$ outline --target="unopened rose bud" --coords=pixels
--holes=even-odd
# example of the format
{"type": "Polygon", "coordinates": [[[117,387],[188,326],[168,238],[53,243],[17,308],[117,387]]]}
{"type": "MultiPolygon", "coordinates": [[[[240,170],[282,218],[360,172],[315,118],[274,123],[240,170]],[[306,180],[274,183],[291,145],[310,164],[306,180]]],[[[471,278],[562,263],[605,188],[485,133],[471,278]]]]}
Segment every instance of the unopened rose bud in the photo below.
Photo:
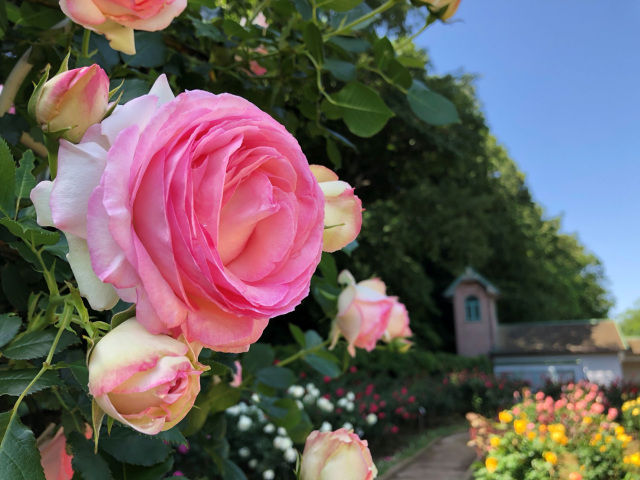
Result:
{"type": "Polygon", "coordinates": [[[359,233],[362,225],[362,205],[360,199],[354,195],[354,189],[347,183],[339,180],[338,176],[328,168],[317,165],[310,165],[311,170],[325,196],[325,212],[324,221],[325,229],[323,235],[323,251],[334,252],[344,247],[353,241],[359,233]]]}
{"type": "Polygon", "coordinates": [[[89,391],[103,411],[115,419],[142,433],[153,434],[170,429],[185,417],[191,408],[200,389],[199,375],[205,368],[197,362],[197,352],[181,338],[175,339],[167,335],[153,335],[133,318],[119,325],[98,342],[91,355],[89,362],[89,391]]]}
{"type": "Polygon", "coordinates": [[[61,137],[75,143],[79,142],[88,128],[102,120],[108,110],[109,90],[109,80],[103,69],[95,64],[91,66],[66,71],[59,74],[47,81],[38,93],[35,106],[35,117],[45,133],[54,133],[68,129],[61,137]]]}
{"type": "Polygon", "coordinates": [[[450,18],[454,15],[458,8],[461,0],[427,0],[426,2],[428,7],[431,12],[437,13],[443,11],[439,18],[442,20],[446,20],[450,18]]]}
{"type": "Polygon", "coordinates": [[[345,478],[345,472],[348,472],[348,478],[352,480],[374,480],[377,475],[377,469],[373,463],[367,442],[362,440],[355,434],[345,429],[340,429],[333,432],[326,432],[314,431],[307,437],[300,467],[300,480],[324,480],[345,478]]]}

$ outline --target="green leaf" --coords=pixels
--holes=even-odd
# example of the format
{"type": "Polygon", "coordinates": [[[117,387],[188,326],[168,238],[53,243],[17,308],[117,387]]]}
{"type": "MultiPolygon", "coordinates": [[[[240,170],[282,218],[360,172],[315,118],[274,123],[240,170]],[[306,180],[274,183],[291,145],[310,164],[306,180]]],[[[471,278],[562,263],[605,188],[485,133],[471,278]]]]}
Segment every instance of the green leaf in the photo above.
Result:
{"type": "Polygon", "coordinates": [[[296,381],[296,375],[290,370],[284,367],[270,366],[259,370],[255,374],[258,381],[276,389],[286,389],[296,381]]]}
{"type": "Polygon", "coordinates": [[[342,162],[342,158],[340,150],[335,142],[330,138],[326,138],[326,149],[327,155],[329,159],[336,168],[341,168],[342,162]]]}
{"type": "Polygon", "coordinates": [[[240,390],[232,387],[225,383],[219,383],[210,390],[207,395],[207,404],[209,413],[215,413],[223,411],[236,404],[240,400],[241,394],[240,390]]]}
{"type": "Polygon", "coordinates": [[[337,120],[342,118],[342,112],[340,108],[330,102],[325,98],[321,104],[321,110],[329,120],[337,120]]]}
{"type": "Polygon", "coordinates": [[[412,84],[412,78],[410,73],[408,69],[406,68],[395,59],[391,59],[388,63],[383,73],[392,81],[394,85],[399,86],[403,88],[409,88],[412,84]]]}
{"type": "Polygon", "coordinates": [[[458,123],[460,120],[455,106],[446,98],[436,93],[431,91],[420,81],[414,80],[408,92],[407,99],[413,112],[422,120],[427,123],[434,125],[444,125],[452,123],[458,123]]]}
{"type": "Polygon", "coordinates": [[[344,50],[348,52],[355,53],[363,53],[370,49],[371,45],[369,42],[361,38],[356,38],[339,36],[335,36],[330,38],[327,42],[328,43],[335,45],[344,50]]]}
{"type": "Polygon", "coordinates": [[[334,286],[338,287],[337,276],[338,278],[338,272],[336,263],[334,258],[332,254],[327,252],[323,252],[318,267],[324,279],[334,286]]]}
{"type": "Polygon", "coordinates": [[[152,68],[160,66],[164,64],[167,53],[167,48],[164,42],[164,35],[160,32],[146,32],[136,31],[135,36],[136,55],[130,55],[121,54],[123,59],[130,67],[139,67],[152,68]]]}
{"type": "Polygon", "coordinates": [[[136,304],[133,304],[125,310],[114,314],[111,319],[111,329],[114,329],[127,320],[135,317],[136,313],[136,304]]]}
{"type": "Polygon", "coordinates": [[[309,349],[317,346],[321,344],[323,341],[322,337],[315,331],[313,330],[309,330],[305,332],[306,348],[309,349]]]}
{"type": "Polygon", "coordinates": [[[387,106],[376,91],[358,82],[353,82],[348,84],[341,90],[332,97],[341,109],[343,114],[343,119],[349,130],[354,134],[358,136],[367,138],[372,136],[380,131],[394,114],[387,106]]]}
{"type": "MultiPolygon", "coordinates": [[[[48,330],[30,332],[19,337],[10,344],[7,348],[2,351],[3,355],[9,358],[19,360],[28,360],[46,356],[55,338],[57,331],[54,329],[46,329],[48,330]]],[[[77,336],[68,331],[64,331],[56,348],[55,353],[59,353],[69,346],[79,341],[77,336]]]]}
{"type": "Polygon", "coordinates": [[[15,182],[15,196],[19,199],[28,198],[31,191],[37,183],[32,173],[35,158],[32,151],[28,150],[23,155],[20,161],[20,165],[15,174],[16,179],[15,182]]]}
{"type": "Polygon", "coordinates": [[[233,20],[225,19],[223,22],[223,29],[228,37],[236,37],[242,40],[247,40],[253,37],[252,33],[233,20]]]}
{"type": "Polygon", "coordinates": [[[246,476],[238,466],[233,462],[226,457],[223,461],[224,472],[223,476],[224,480],[247,480],[246,476]]]}
{"type": "Polygon", "coordinates": [[[23,425],[17,415],[11,411],[0,414],[0,478],[8,480],[45,480],[44,472],[41,465],[40,456],[33,432],[23,425]]]}
{"type": "Polygon", "coordinates": [[[374,46],[374,63],[375,67],[383,71],[387,68],[386,67],[390,60],[394,59],[395,55],[394,49],[391,43],[387,37],[383,37],[376,42],[374,46]]]}
{"type": "Polygon", "coordinates": [[[67,435],[67,444],[71,447],[72,459],[72,466],[75,473],[79,473],[84,480],[112,480],[112,476],[107,463],[101,455],[94,453],[93,442],[82,435],[81,433],[74,431],[67,435]]]}
{"type": "Polygon", "coordinates": [[[306,411],[301,411],[301,415],[299,421],[294,427],[287,429],[287,433],[294,443],[299,444],[303,444],[311,431],[313,430],[313,425],[306,411]]]}
{"type": "Polygon", "coordinates": [[[128,428],[114,426],[110,435],[101,437],[99,447],[103,450],[110,454],[118,461],[135,465],[144,466],[148,467],[163,461],[171,454],[172,449],[161,440],[157,438],[140,434],[128,428]]]}
{"type": "Polygon", "coordinates": [[[321,32],[315,24],[309,21],[304,27],[303,32],[303,40],[311,56],[321,65],[324,63],[323,45],[323,41],[321,32]]]}
{"type": "Polygon", "coordinates": [[[88,368],[84,359],[79,359],[74,362],[70,363],[60,362],[56,364],[56,368],[69,368],[73,376],[85,392],[88,392],[88,381],[89,377],[88,368]]]}
{"type": "MultiPolygon", "coordinates": [[[[342,13],[340,12],[334,15],[332,15],[329,22],[332,27],[337,28],[351,23],[371,13],[372,9],[367,4],[363,2],[356,7],[346,12],[342,13]]],[[[371,17],[363,22],[358,23],[350,29],[354,31],[366,28],[368,26],[375,20],[375,17],[371,17]]]]}
{"type": "Polygon", "coordinates": [[[402,65],[408,68],[412,68],[422,70],[425,68],[425,62],[423,59],[406,56],[397,57],[397,61],[402,65]]]}
{"type": "Polygon", "coordinates": [[[122,479],[125,480],[159,480],[165,478],[167,473],[173,468],[174,460],[172,456],[170,456],[162,462],[149,467],[145,466],[128,465],[126,464],[122,465],[123,474],[122,479]]]}
{"type": "MultiPolygon", "coordinates": [[[[38,373],[40,369],[34,368],[29,369],[23,369],[0,371],[0,395],[20,396],[38,373]]],[[[65,386],[54,371],[48,370],[42,375],[30,389],[28,395],[54,386],[65,386]]]]}
{"type": "Polygon", "coordinates": [[[335,78],[341,81],[347,82],[355,80],[357,76],[357,71],[355,65],[351,62],[344,61],[335,59],[326,59],[324,64],[323,69],[330,72],[335,78]]]}
{"type": "Polygon", "coordinates": [[[0,213],[10,217],[14,216],[15,200],[14,198],[16,169],[14,161],[7,144],[4,139],[0,138],[0,213]]]}
{"type": "Polygon", "coordinates": [[[255,372],[259,368],[269,365],[272,365],[275,358],[275,355],[272,348],[268,345],[260,343],[254,343],[250,348],[249,352],[244,355],[242,363],[245,371],[249,373],[255,372]]]}
{"type": "Polygon", "coordinates": [[[320,0],[317,4],[317,8],[329,9],[334,10],[338,12],[345,12],[351,10],[361,4],[364,0],[320,0]]]}
{"type": "Polygon", "coordinates": [[[294,338],[299,345],[304,349],[306,345],[306,342],[303,331],[297,326],[292,323],[289,323],[289,328],[294,338]]]}
{"type": "Polygon", "coordinates": [[[6,313],[4,314],[0,314],[0,348],[7,344],[18,332],[20,328],[22,321],[20,317],[13,313],[6,313]]]}
{"type": "Polygon", "coordinates": [[[33,218],[26,218],[19,221],[12,220],[11,218],[7,217],[0,219],[0,224],[4,225],[13,235],[37,246],[40,245],[52,245],[58,242],[60,235],[58,232],[51,232],[40,227],[33,218]]]}
{"type": "Polygon", "coordinates": [[[268,398],[263,398],[259,405],[259,406],[274,424],[288,429],[293,428],[299,422],[301,415],[300,410],[295,400],[291,398],[279,399],[275,401],[275,402],[268,398]]]}
{"type": "Polygon", "coordinates": [[[304,361],[310,366],[324,376],[328,376],[332,378],[336,378],[340,375],[341,371],[336,362],[333,362],[324,358],[314,353],[304,356],[304,361]]]}
{"type": "Polygon", "coordinates": [[[159,433],[153,437],[173,444],[179,445],[188,446],[188,442],[182,433],[177,426],[167,430],[159,433]]]}

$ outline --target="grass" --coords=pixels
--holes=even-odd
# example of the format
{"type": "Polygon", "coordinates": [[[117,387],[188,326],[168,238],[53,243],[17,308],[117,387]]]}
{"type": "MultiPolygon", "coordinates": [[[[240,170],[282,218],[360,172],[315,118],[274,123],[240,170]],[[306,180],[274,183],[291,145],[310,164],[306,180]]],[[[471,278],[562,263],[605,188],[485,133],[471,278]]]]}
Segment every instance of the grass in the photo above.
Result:
{"type": "Polygon", "coordinates": [[[402,450],[399,450],[390,457],[385,457],[375,460],[375,464],[378,470],[378,475],[381,476],[390,469],[404,460],[411,457],[423,449],[427,447],[440,437],[468,430],[468,423],[461,421],[450,425],[432,428],[420,434],[415,435],[402,450]]]}

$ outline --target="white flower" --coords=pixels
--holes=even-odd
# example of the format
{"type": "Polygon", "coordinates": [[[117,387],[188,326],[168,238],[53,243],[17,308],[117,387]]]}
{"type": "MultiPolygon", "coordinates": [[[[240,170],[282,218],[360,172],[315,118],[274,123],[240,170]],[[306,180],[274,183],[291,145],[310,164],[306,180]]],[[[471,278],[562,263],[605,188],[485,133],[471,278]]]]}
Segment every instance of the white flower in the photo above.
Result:
{"type": "Polygon", "coordinates": [[[243,447],[238,450],[238,453],[241,458],[247,458],[249,457],[251,453],[249,448],[245,447],[243,447]]]}
{"type": "Polygon", "coordinates": [[[316,397],[310,394],[306,394],[303,398],[302,401],[306,404],[311,404],[315,402],[315,399],[316,397]]]}
{"type": "Polygon", "coordinates": [[[252,426],[253,422],[250,417],[249,417],[245,415],[240,415],[238,422],[237,427],[240,431],[246,431],[252,426]]]}
{"type": "Polygon", "coordinates": [[[283,456],[285,460],[289,463],[295,463],[297,459],[297,452],[296,450],[292,448],[287,448],[289,449],[286,449],[283,456]]]}
{"type": "Polygon", "coordinates": [[[317,401],[317,406],[322,410],[329,413],[333,411],[334,409],[334,405],[327,399],[323,397],[320,397],[317,401]]]}
{"type": "Polygon", "coordinates": [[[259,395],[255,393],[251,395],[251,399],[253,403],[259,403],[261,400],[259,395]]]}
{"type": "Polygon", "coordinates": [[[349,402],[349,400],[347,398],[343,397],[337,401],[337,406],[339,407],[343,407],[344,409],[349,402]]]}
{"type": "Polygon", "coordinates": [[[258,461],[257,459],[252,459],[248,462],[248,466],[253,469],[255,469],[257,467],[258,461]]]}
{"type": "Polygon", "coordinates": [[[241,402],[229,408],[225,411],[229,414],[233,416],[237,416],[245,411],[247,406],[244,402],[241,402]]]}
{"type": "Polygon", "coordinates": [[[300,398],[304,396],[305,392],[305,391],[304,387],[297,385],[291,385],[293,386],[289,387],[287,391],[289,395],[293,396],[295,398],[300,398]]]}
{"type": "Polygon", "coordinates": [[[285,436],[276,436],[273,441],[274,448],[284,451],[292,447],[293,443],[291,439],[285,436]]]}
{"type": "Polygon", "coordinates": [[[296,405],[298,406],[299,410],[303,411],[304,409],[304,405],[301,400],[296,400],[296,405]]]}
{"type": "Polygon", "coordinates": [[[345,422],[342,427],[343,428],[347,430],[353,430],[354,427],[353,426],[350,422],[345,422]]]}
{"type": "Polygon", "coordinates": [[[352,412],[354,410],[355,406],[356,405],[352,402],[349,402],[345,407],[345,408],[348,412],[352,412]]]}
{"type": "Polygon", "coordinates": [[[329,432],[333,430],[332,426],[329,422],[325,421],[326,422],[323,422],[319,430],[321,432],[329,432]]]}
{"type": "Polygon", "coordinates": [[[347,399],[352,402],[355,400],[355,394],[352,392],[348,392],[346,396],[347,399]]]}
{"type": "Polygon", "coordinates": [[[278,427],[277,431],[278,435],[285,437],[289,436],[288,435],[287,430],[283,427],[278,427]]]}
{"type": "Polygon", "coordinates": [[[270,469],[263,472],[262,476],[264,480],[272,480],[275,478],[275,474],[272,469],[271,471],[270,469]]]}
{"type": "Polygon", "coordinates": [[[376,424],[378,420],[378,417],[373,413],[371,413],[367,415],[366,420],[367,424],[372,426],[376,424]]]}
{"type": "Polygon", "coordinates": [[[274,425],[270,423],[266,425],[265,426],[263,429],[264,433],[270,434],[274,433],[276,429],[274,425]]]}

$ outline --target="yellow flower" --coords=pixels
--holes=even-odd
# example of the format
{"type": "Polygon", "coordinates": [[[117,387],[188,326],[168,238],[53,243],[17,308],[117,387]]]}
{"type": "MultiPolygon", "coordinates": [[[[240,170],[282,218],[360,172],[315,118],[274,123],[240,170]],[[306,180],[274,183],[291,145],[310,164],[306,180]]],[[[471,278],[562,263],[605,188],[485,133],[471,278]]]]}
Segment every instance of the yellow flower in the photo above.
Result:
{"type": "Polygon", "coordinates": [[[617,426],[615,429],[615,433],[618,437],[619,436],[625,433],[625,430],[623,426],[617,426]]]}
{"type": "Polygon", "coordinates": [[[493,457],[488,457],[485,461],[485,466],[488,472],[491,473],[495,472],[497,468],[498,464],[498,462],[497,458],[493,457]]]}
{"type": "Polygon", "coordinates": [[[546,462],[550,463],[554,466],[557,462],[557,456],[555,453],[551,452],[544,452],[543,456],[546,462]]]}
{"type": "Polygon", "coordinates": [[[501,440],[499,436],[493,436],[491,437],[490,438],[490,445],[495,448],[499,446],[501,440]]]}
{"type": "Polygon", "coordinates": [[[568,439],[566,435],[564,433],[555,431],[551,435],[551,439],[555,442],[562,445],[566,445],[568,443],[568,439]]]}
{"type": "Polygon", "coordinates": [[[604,453],[607,449],[606,445],[602,445],[601,447],[600,445],[599,451],[602,453],[604,453]]]}
{"type": "Polygon", "coordinates": [[[513,417],[511,413],[505,410],[506,411],[501,411],[499,414],[499,418],[500,422],[505,423],[510,423],[513,419],[513,417]]]}
{"type": "Polygon", "coordinates": [[[593,422],[593,418],[589,416],[587,416],[583,418],[582,422],[587,425],[589,425],[593,422]]]}
{"type": "Polygon", "coordinates": [[[636,407],[634,409],[633,407],[632,414],[634,416],[636,416],[640,414],[640,408],[636,407]]]}
{"type": "Polygon", "coordinates": [[[532,431],[528,431],[530,432],[527,432],[527,438],[530,440],[532,440],[536,438],[536,432],[532,431]]]}
{"type": "Polygon", "coordinates": [[[519,435],[523,435],[527,428],[527,422],[524,420],[515,420],[513,423],[515,432],[519,435]]]}

